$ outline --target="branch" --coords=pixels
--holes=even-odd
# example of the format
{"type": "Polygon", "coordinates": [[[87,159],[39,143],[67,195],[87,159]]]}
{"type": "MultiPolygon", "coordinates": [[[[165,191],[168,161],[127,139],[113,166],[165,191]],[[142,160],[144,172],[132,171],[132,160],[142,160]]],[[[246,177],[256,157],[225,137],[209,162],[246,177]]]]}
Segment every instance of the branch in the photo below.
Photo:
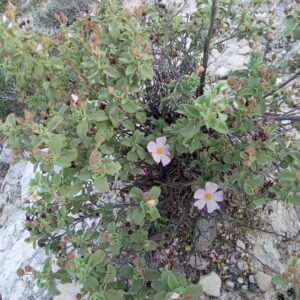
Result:
{"type": "Polygon", "coordinates": [[[197,89],[196,93],[196,97],[198,97],[202,95],[204,91],[205,81],[207,68],[209,56],[209,50],[210,42],[213,36],[213,32],[217,8],[217,4],[218,0],[212,0],[210,24],[207,36],[205,40],[203,51],[203,57],[202,66],[204,67],[204,71],[201,73],[200,78],[200,83],[197,89]]]}
{"type": "Polygon", "coordinates": [[[288,84],[299,76],[300,76],[300,71],[296,73],[290,78],[286,81],[280,85],[274,90],[270,92],[264,96],[262,97],[265,98],[266,98],[272,95],[279,90],[288,84]]]}
{"type": "Polygon", "coordinates": [[[280,115],[282,116],[278,115],[280,116],[274,116],[272,117],[274,121],[283,121],[287,120],[294,121],[300,121],[300,115],[280,115]]]}

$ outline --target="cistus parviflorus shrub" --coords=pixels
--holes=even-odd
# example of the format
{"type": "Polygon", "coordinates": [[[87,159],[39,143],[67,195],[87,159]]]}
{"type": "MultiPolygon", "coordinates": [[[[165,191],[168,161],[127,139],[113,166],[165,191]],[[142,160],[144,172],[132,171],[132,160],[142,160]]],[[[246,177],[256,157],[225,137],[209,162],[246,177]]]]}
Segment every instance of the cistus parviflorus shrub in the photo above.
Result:
{"type": "MultiPolygon", "coordinates": [[[[139,7],[129,12],[114,1],[101,1],[97,12],[79,19],[68,27],[68,17],[63,14],[58,15],[62,26],[56,34],[16,30],[13,19],[14,7],[9,7],[0,25],[0,57],[8,76],[15,80],[20,100],[27,105],[23,117],[10,114],[1,128],[8,144],[14,151],[16,159],[29,159],[35,166],[35,177],[31,182],[32,197],[26,209],[26,227],[31,233],[30,239],[34,246],[43,247],[49,257],[45,262],[43,270],[18,270],[18,274],[32,273],[39,286],[48,288],[51,293],[58,294],[56,283],[78,282],[81,288],[78,298],[99,299],[198,299],[203,291],[197,282],[190,282],[186,276],[173,273],[170,265],[161,265],[150,260],[157,250],[172,241],[177,232],[171,232],[170,222],[176,220],[180,223],[190,217],[191,210],[195,219],[204,211],[211,212],[222,209],[230,201],[230,192],[235,191],[242,193],[249,207],[260,205],[271,199],[279,199],[288,202],[299,202],[299,154],[297,144],[282,133],[280,126],[268,112],[268,104],[275,100],[277,75],[258,50],[253,50],[250,62],[244,69],[233,72],[227,80],[206,86],[207,57],[213,37],[226,36],[234,31],[241,37],[256,39],[263,35],[269,25],[251,18],[251,14],[262,1],[256,1],[251,8],[237,7],[235,1],[215,1],[211,4],[199,2],[197,11],[187,18],[167,9],[163,5],[139,7]],[[123,201],[115,201],[111,193],[102,195],[113,188],[123,201]],[[162,241],[154,237],[166,232],[170,239],[162,241]],[[221,21],[226,16],[233,20],[225,26],[221,21]],[[116,179],[123,181],[123,186],[117,188],[116,179]],[[244,25],[239,27],[233,25],[242,21],[244,25]]],[[[179,243],[177,252],[181,254],[183,246],[179,243]]]]}

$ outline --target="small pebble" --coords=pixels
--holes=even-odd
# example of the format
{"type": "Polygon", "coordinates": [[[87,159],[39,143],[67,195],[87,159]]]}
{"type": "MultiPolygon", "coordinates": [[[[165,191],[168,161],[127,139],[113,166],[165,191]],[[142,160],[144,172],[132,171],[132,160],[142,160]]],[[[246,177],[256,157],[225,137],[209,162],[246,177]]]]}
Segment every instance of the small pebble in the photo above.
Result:
{"type": "Polygon", "coordinates": [[[245,292],[246,291],[248,290],[248,286],[247,285],[243,285],[242,288],[245,292]]]}
{"type": "Polygon", "coordinates": [[[226,287],[230,288],[234,288],[235,285],[234,282],[230,281],[226,281],[226,287]]]}
{"type": "Polygon", "coordinates": [[[244,280],[243,282],[243,278],[239,277],[237,280],[238,283],[243,284],[244,280]]]}
{"type": "Polygon", "coordinates": [[[245,271],[246,270],[248,266],[246,262],[242,260],[239,260],[237,264],[237,266],[240,270],[245,271]]]}
{"type": "Polygon", "coordinates": [[[249,282],[255,284],[256,283],[255,276],[253,275],[249,275],[249,282]]]}

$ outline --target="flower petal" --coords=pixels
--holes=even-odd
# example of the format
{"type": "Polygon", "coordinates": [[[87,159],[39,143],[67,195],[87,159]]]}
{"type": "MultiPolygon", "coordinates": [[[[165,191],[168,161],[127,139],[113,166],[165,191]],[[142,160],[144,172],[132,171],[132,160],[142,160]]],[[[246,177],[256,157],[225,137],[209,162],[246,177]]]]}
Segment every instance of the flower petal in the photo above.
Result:
{"type": "Polygon", "coordinates": [[[169,155],[170,153],[169,148],[170,148],[168,144],[167,144],[163,146],[164,152],[164,154],[169,155]]]}
{"type": "Polygon", "coordinates": [[[205,188],[207,192],[211,193],[211,194],[217,191],[218,187],[219,186],[215,183],[211,182],[206,182],[205,188]]]}
{"type": "Polygon", "coordinates": [[[157,146],[155,142],[152,141],[148,143],[147,146],[147,150],[150,152],[156,152],[157,148],[157,146]]]}
{"type": "Polygon", "coordinates": [[[207,201],[207,207],[208,213],[211,213],[215,210],[220,208],[220,207],[215,201],[211,200],[212,201],[207,201]]]}
{"type": "Polygon", "coordinates": [[[199,189],[195,192],[194,197],[196,199],[205,200],[204,196],[205,196],[206,191],[203,189],[199,189]]]}
{"type": "Polygon", "coordinates": [[[213,201],[222,202],[223,200],[223,191],[220,191],[213,193],[212,196],[213,197],[213,201]]]}
{"type": "Polygon", "coordinates": [[[171,158],[169,156],[165,155],[161,155],[161,161],[163,165],[164,166],[168,165],[171,161],[171,158]]]}
{"type": "Polygon", "coordinates": [[[161,160],[161,155],[160,155],[155,152],[153,152],[152,155],[153,158],[158,164],[161,160]]]}
{"type": "Polygon", "coordinates": [[[157,138],[156,141],[157,146],[161,146],[162,147],[166,144],[167,138],[164,136],[157,138]]]}
{"type": "Polygon", "coordinates": [[[203,209],[206,203],[207,202],[203,199],[199,200],[198,200],[194,202],[194,206],[198,208],[199,210],[203,209]]]}

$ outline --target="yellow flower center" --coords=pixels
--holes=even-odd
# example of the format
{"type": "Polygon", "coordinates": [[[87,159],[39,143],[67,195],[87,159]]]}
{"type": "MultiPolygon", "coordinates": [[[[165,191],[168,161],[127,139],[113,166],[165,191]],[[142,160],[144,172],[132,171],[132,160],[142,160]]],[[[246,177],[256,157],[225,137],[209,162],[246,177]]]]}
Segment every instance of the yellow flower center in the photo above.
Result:
{"type": "Polygon", "coordinates": [[[157,150],[157,154],[160,155],[164,154],[164,149],[162,147],[158,147],[157,150]]]}
{"type": "Polygon", "coordinates": [[[213,198],[212,197],[211,193],[206,193],[205,196],[204,196],[207,201],[209,201],[213,198]]]}

